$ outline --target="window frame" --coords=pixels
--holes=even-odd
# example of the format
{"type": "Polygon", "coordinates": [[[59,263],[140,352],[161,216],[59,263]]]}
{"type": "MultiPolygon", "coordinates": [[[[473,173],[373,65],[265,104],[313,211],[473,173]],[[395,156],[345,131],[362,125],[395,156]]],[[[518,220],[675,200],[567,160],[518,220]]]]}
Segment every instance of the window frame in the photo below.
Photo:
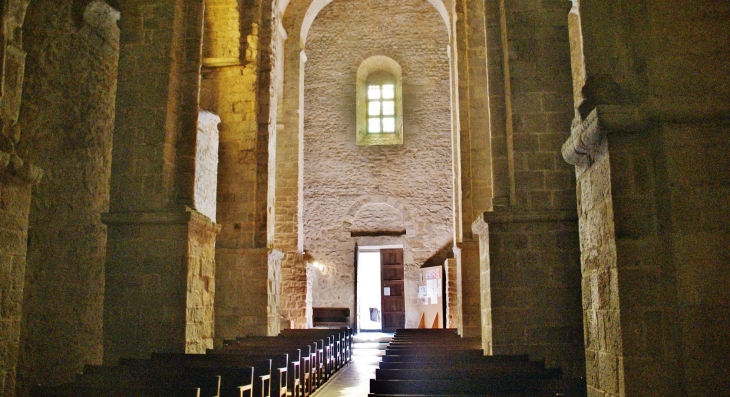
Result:
{"type": "Polygon", "coordinates": [[[402,70],[396,61],[386,56],[378,55],[369,58],[362,62],[357,72],[356,135],[356,145],[361,146],[392,145],[403,144],[402,77],[402,70]],[[369,104],[368,89],[369,82],[383,84],[382,81],[392,81],[394,85],[395,119],[395,133],[385,132],[370,133],[368,126],[368,108],[369,104]]]}

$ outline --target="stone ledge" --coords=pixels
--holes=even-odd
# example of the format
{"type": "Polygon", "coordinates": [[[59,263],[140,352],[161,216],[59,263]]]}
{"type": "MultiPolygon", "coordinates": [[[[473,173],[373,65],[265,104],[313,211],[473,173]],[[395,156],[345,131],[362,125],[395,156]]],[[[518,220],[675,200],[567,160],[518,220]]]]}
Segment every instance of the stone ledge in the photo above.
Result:
{"type": "Polygon", "coordinates": [[[564,160],[571,165],[579,165],[602,140],[604,136],[610,132],[637,132],[645,129],[649,126],[650,118],[644,109],[636,106],[612,105],[599,105],[588,114],[584,120],[574,119],[571,129],[571,135],[563,145],[561,150],[564,160]]]}
{"type": "Polygon", "coordinates": [[[191,222],[201,223],[211,229],[215,229],[216,233],[221,230],[221,225],[214,223],[206,216],[196,210],[186,206],[184,211],[161,211],[139,212],[117,212],[101,214],[101,219],[103,223],[107,225],[118,224],[187,224],[191,222]]]}
{"type": "Polygon", "coordinates": [[[474,234],[481,235],[488,231],[488,224],[524,223],[553,222],[578,221],[578,216],[575,211],[563,210],[522,211],[517,210],[509,210],[497,212],[483,212],[472,224],[472,230],[474,234]]]}

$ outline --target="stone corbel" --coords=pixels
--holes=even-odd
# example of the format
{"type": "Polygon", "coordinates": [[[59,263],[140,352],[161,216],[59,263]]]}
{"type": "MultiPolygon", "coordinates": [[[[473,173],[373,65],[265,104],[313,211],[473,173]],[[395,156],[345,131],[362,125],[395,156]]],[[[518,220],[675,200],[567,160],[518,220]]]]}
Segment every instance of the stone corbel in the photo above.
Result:
{"type": "Polygon", "coordinates": [[[42,169],[28,162],[24,162],[20,157],[15,154],[8,153],[0,150],[0,174],[10,175],[17,178],[26,183],[34,185],[40,182],[44,173],[42,169]]]}
{"type": "Polygon", "coordinates": [[[611,132],[620,132],[635,133],[649,128],[650,120],[646,111],[640,107],[621,105],[598,105],[583,119],[578,118],[574,119],[571,129],[571,135],[562,147],[562,154],[565,161],[572,165],[584,164],[586,159],[597,145],[601,143],[602,139],[611,132]]]}
{"type": "Polygon", "coordinates": [[[479,214],[481,215],[472,223],[472,233],[475,235],[484,236],[488,236],[489,232],[489,225],[485,220],[483,214],[479,214]]]}

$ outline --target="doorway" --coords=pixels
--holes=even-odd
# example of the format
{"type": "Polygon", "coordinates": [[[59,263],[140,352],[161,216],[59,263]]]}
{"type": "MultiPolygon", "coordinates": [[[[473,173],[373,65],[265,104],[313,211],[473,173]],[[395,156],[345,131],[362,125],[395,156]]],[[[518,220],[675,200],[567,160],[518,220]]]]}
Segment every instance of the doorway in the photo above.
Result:
{"type": "Polygon", "coordinates": [[[404,274],[403,269],[403,251],[402,246],[371,246],[367,247],[358,247],[356,264],[357,268],[356,295],[356,319],[358,331],[377,331],[392,332],[405,326],[404,274]]]}
{"type": "Polygon", "coordinates": [[[367,251],[360,250],[358,254],[357,296],[358,329],[366,331],[378,331],[382,330],[382,312],[380,292],[381,286],[381,271],[380,254],[379,250],[367,251]]]}

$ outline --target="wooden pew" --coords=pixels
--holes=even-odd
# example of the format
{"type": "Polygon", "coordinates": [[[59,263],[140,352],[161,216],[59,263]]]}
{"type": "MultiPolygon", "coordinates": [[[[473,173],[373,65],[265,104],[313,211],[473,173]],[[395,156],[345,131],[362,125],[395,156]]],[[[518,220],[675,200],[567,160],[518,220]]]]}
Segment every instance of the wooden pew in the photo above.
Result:
{"type": "Polygon", "coordinates": [[[585,379],[563,378],[559,369],[546,368],[543,362],[530,361],[528,355],[512,356],[485,356],[480,348],[480,341],[462,339],[452,330],[398,330],[376,370],[376,378],[370,381],[370,396],[376,397],[399,396],[508,396],[512,397],[531,396],[569,396],[582,397],[586,396],[586,386],[585,379]]]}

